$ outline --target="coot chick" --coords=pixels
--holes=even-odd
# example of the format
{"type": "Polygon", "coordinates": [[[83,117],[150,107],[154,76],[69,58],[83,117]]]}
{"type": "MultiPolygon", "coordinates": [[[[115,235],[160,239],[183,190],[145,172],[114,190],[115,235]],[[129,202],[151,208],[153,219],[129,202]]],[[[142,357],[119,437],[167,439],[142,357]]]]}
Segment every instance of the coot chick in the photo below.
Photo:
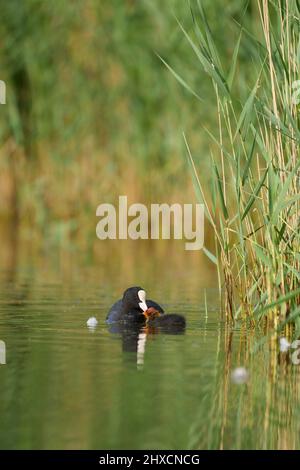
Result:
{"type": "Polygon", "coordinates": [[[176,314],[166,314],[162,315],[159,311],[152,307],[150,307],[143,313],[146,318],[146,325],[150,327],[159,328],[163,331],[168,331],[175,330],[178,332],[184,331],[186,325],[186,321],[184,317],[180,315],[176,314]]]}

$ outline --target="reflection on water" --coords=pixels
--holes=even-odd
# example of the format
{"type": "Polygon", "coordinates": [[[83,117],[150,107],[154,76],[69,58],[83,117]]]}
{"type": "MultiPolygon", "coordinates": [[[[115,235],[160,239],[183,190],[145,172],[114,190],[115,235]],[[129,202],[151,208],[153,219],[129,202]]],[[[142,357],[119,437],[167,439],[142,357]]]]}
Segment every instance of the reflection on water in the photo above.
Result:
{"type": "Polygon", "coordinates": [[[161,334],[168,335],[177,335],[184,334],[185,328],[174,325],[173,327],[165,328],[158,328],[146,326],[141,326],[134,324],[129,325],[125,324],[114,323],[109,325],[108,328],[110,333],[119,335],[122,343],[122,350],[125,352],[132,352],[136,354],[131,355],[131,359],[136,363],[138,368],[142,368],[144,364],[144,359],[146,348],[147,340],[153,340],[155,335],[161,334]]]}
{"type": "Polygon", "coordinates": [[[289,353],[280,353],[277,342],[263,344],[253,355],[252,348],[261,338],[261,332],[249,329],[228,327],[220,317],[217,290],[211,287],[213,278],[200,258],[187,257],[153,252],[149,263],[149,249],[130,251],[126,270],[126,254],[112,251],[90,262],[77,255],[62,262],[62,256],[30,258],[19,252],[20,261],[14,266],[2,267],[0,282],[0,340],[6,344],[6,365],[0,365],[1,398],[0,403],[1,428],[0,433],[0,448],[93,448],[97,449],[132,448],[146,449],[215,448],[300,448],[300,404],[299,367],[291,363],[289,353]],[[185,334],[166,334],[162,332],[139,330],[116,330],[104,323],[108,309],[126,287],[139,283],[170,312],[184,314],[188,320],[185,334]],[[234,383],[231,372],[243,366],[249,376],[244,383],[234,383]],[[92,330],[85,324],[90,317],[97,317],[98,325],[92,330]]]}
{"type": "Polygon", "coordinates": [[[4,341],[0,340],[0,364],[4,365],[5,363],[6,365],[6,346],[4,341]]]}

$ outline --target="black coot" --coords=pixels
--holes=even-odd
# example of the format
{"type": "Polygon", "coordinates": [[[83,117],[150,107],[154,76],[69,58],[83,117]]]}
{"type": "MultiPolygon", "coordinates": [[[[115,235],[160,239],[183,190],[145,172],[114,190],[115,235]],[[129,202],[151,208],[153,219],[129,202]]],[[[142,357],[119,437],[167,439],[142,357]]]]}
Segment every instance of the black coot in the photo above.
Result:
{"type": "Polygon", "coordinates": [[[146,299],[146,293],[144,289],[138,285],[125,290],[123,297],[113,304],[107,315],[106,322],[110,324],[116,323],[137,324],[146,325],[152,328],[160,328],[161,330],[168,331],[173,329],[184,330],[186,323],[185,319],[183,316],[176,314],[165,314],[163,308],[157,303],[151,300],[146,299]]]}

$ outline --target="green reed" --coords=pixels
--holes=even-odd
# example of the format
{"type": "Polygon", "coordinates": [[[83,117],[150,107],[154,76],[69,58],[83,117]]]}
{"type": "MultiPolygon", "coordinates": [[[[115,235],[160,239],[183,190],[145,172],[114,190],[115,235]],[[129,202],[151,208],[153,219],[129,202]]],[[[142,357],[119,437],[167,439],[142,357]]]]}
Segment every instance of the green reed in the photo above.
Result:
{"type": "Polygon", "coordinates": [[[195,28],[194,34],[189,34],[182,24],[178,22],[181,29],[202,68],[211,79],[216,99],[215,110],[218,122],[218,131],[216,136],[208,129],[213,144],[211,151],[211,191],[207,190],[189,142],[188,136],[183,135],[199,201],[204,203],[207,219],[213,230],[215,250],[205,249],[206,255],[217,265],[220,289],[224,287],[226,316],[232,320],[247,318],[255,322],[264,318],[277,329],[291,322],[296,324],[298,334],[300,330],[300,195],[299,146],[300,142],[299,111],[297,104],[295,82],[300,79],[300,38],[299,1],[270,1],[264,0],[255,3],[260,26],[253,32],[238,24],[238,32],[229,70],[225,70],[201,2],[191,9],[195,28]],[[249,61],[253,64],[245,83],[241,84],[241,48],[249,54],[249,61]]]}

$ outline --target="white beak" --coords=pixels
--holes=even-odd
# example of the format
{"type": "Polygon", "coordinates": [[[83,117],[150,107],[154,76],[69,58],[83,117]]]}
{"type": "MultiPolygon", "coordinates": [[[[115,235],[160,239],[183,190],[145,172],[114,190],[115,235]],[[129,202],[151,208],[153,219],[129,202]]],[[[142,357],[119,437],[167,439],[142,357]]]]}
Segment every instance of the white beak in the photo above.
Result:
{"type": "Polygon", "coordinates": [[[148,308],[146,302],[146,292],[143,290],[139,290],[138,293],[139,301],[140,299],[139,306],[143,311],[144,313],[148,308]]]}

